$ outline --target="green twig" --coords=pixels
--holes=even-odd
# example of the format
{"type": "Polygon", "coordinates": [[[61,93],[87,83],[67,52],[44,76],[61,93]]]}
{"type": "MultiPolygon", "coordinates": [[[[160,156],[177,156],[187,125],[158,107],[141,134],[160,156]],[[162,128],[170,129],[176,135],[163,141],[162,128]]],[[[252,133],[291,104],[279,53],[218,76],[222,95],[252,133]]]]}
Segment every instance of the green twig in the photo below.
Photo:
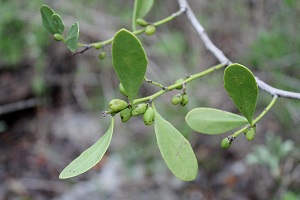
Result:
{"type": "MultiPolygon", "coordinates": [[[[164,89],[152,95],[138,99],[136,99],[133,101],[133,105],[136,104],[152,99],[152,100],[158,97],[166,92],[170,91],[182,85],[182,83],[177,83],[175,84],[174,84],[164,88],[164,89]]],[[[190,82],[206,75],[215,71],[216,70],[223,68],[226,65],[220,64],[218,65],[217,65],[201,72],[190,76],[186,79],[184,80],[184,84],[188,84],[190,82]]]]}
{"type": "Polygon", "coordinates": [[[145,77],[144,76],[144,80],[149,83],[157,86],[164,90],[165,88],[162,84],[155,82],[145,77]]]}
{"type": "MultiPolygon", "coordinates": [[[[262,118],[272,107],[275,103],[278,97],[277,95],[274,95],[272,100],[269,104],[258,117],[255,118],[252,123],[252,126],[255,126],[258,121],[262,119],[262,118]]],[[[231,136],[236,137],[240,134],[246,131],[249,126],[245,126],[247,127],[244,127],[241,129],[237,131],[231,136]]]]}
{"type": "MultiPolygon", "coordinates": [[[[165,18],[159,21],[152,23],[152,25],[157,26],[159,26],[171,21],[172,20],[177,17],[184,13],[185,9],[183,8],[180,9],[180,10],[165,18]]],[[[97,42],[89,44],[90,46],[95,47],[93,48],[98,49],[102,48],[113,41],[113,38],[111,38],[109,39],[101,42],[97,42]]],[[[142,34],[145,30],[145,28],[144,28],[137,30],[132,33],[136,35],[142,34]]],[[[78,46],[86,47],[88,44],[87,44],[78,43],[78,46]]]]}

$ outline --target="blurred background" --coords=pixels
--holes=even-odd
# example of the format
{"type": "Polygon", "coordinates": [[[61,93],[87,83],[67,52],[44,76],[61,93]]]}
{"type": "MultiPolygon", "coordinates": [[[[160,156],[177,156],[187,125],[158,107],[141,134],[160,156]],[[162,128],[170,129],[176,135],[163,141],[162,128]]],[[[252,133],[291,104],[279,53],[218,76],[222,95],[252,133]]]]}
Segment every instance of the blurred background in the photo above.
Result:
{"type": "MultiPolygon", "coordinates": [[[[228,150],[220,149],[220,140],[228,135],[210,136],[194,133],[184,122],[184,117],[189,110],[196,107],[212,107],[238,113],[223,87],[222,70],[213,73],[188,85],[187,91],[191,100],[186,107],[174,106],[169,102],[176,91],[169,92],[156,100],[156,104],[161,115],[168,120],[190,140],[199,162],[199,175],[194,182],[182,182],[173,176],[162,159],[157,146],[153,127],[146,127],[140,117],[133,118],[124,125],[117,119],[113,138],[108,151],[102,161],[90,171],[75,178],[59,181],[58,176],[64,167],[105,133],[109,126],[110,117],[102,117],[101,112],[108,109],[108,102],[114,98],[123,98],[118,89],[119,83],[112,67],[110,45],[105,48],[107,55],[106,59],[101,61],[97,58],[100,52],[92,49],[74,56],[68,50],[64,44],[56,42],[42,26],[39,9],[42,4],[48,4],[61,16],[67,28],[77,21],[80,25],[80,43],[89,43],[109,39],[121,28],[131,29],[131,20],[133,1],[127,0],[112,1],[106,0],[97,0],[84,1],[76,0],[52,1],[48,0],[14,1],[0,0],[0,181],[0,199],[28,200],[35,199],[75,200],[88,199],[113,200],[117,199],[144,200],[162,199],[169,200],[209,200],[228,199],[232,200],[269,199],[300,200],[300,102],[295,100],[279,99],[274,107],[257,125],[257,133],[254,141],[248,142],[242,135],[236,139],[228,150]]],[[[249,0],[213,1],[190,1],[192,8],[214,42],[233,62],[238,62],[250,68],[256,76],[275,87],[300,92],[300,2],[296,0],[249,0]]],[[[168,85],[188,74],[193,74],[217,64],[217,60],[208,52],[184,15],[158,28],[154,36],[139,35],[145,48],[149,61],[147,77],[164,85],[168,85]]],[[[177,1],[157,1],[146,19],[153,22],[168,16],[178,10],[177,1]]],[[[258,115],[271,100],[270,95],[260,90],[256,115],[258,115]]],[[[140,96],[150,95],[159,90],[155,86],[145,83],[140,90],[140,96]]]]}

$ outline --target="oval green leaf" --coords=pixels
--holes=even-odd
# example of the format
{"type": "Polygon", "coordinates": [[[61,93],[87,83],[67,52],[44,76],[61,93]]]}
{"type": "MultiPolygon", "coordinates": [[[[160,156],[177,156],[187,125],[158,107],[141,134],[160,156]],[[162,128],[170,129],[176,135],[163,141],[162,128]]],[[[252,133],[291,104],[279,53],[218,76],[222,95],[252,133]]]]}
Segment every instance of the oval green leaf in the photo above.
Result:
{"type": "Polygon", "coordinates": [[[61,18],[58,14],[54,14],[52,15],[54,26],[55,24],[56,31],[57,33],[62,34],[64,31],[64,27],[65,27],[63,22],[62,22],[61,18]]]}
{"type": "Polygon", "coordinates": [[[228,112],[216,109],[210,108],[197,108],[192,110],[186,115],[185,119],[189,127],[195,131],[198,132],[206,134],[218,134],[226,132],[232,130],[248,123],[247,119],[241,116],[228,112]]]}
{"type": "Polygon", "coordinates": [[[87,149],[79,156],[74,160],[60,173],[59,178],[61,179],[65,179],[73,177],[81,174],[87,171],[97,164],[102,158],[108,148],[109,145],[112,137],[114,124],[114,118],[113,116],[112,121],[110,127],[108,130],[97,142],[87,149]]]}
{"type": "Polygon", "coordinates": [[[56,26],[52,17],[52,16],[54,13],[54,12],[50,7],[46,5],[42,5],[40,8],[40,12],[42,17],[42,23],[45,29],[46,28],[50,33],[54,34],[58,32],[57,31],[56,26]]]}
{"type": "Polygon", "coordinates": [[[147,60],[146,54],[140,42],[137,37],[126,29],[122,29],[116,33],[113,40],[112,47],[112,53],[113,65],[119,79],[125,90],[131,103],[135,98],[142,83],[146,72],[147,66],[148,61],[147,60]]]}
{"type": "Polygon", "coordinates": [[[136,21],[137,19],[145,17],[152,7],[154,2],[154,0],[135,0],[134,7],[133,15],[132,20],[133,31],[136,31],[136,25],[137,25],[136,21]]]}
{"type": "Polygon", "coordinates": [[[153,105],[155,116],[154,124],[157,141],[161,154],[164,160],[171,171],[176,177],[184,181],[191,181],[195,179],[197,175],[198,171],[198,165],[196,157],[192,148],[188,140],[171,124],[160,116],[160,115],[156,110],[153,105]]]}
{"type": "Polygon", "coordinates": [[[256,81],[254,76],[250,70],[244,66],[239,64],[231,64],[225,69],[224,76],[224,86],[234,103],[241,113],[246,117],[250,124],[252,124],[252,120],[256,106],[256,104],[258,93],[258,89],[256,81]]]}
{"type": "Polygon", "coordinates": [[[66,44],[68,48],[69,48],[71,52],[75,52],[77,50],[79,34],[79,23],[77,22],[73,24],[70,29],[68,33],[67,39],[66,40],[66,44]]]}

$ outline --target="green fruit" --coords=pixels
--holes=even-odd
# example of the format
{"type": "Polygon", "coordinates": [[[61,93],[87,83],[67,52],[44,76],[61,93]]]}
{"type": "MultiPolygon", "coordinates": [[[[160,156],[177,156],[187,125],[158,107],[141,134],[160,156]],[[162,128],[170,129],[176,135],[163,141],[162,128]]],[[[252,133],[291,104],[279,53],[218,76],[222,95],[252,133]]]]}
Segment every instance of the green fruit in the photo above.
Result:
{"type": "Polygon", "coordinates": [[[183,92],[182,97],[181,105],[184,106],[188,103],[189,99],[188,101],[188,96],[185,92],[184,94],[183,92]]]}
{"type": "Polygon", "coordinates": [[[152,107],[148,107],[145,112],[143,116],[143,120],[145,124],[145,125],[149,125],[153,124],[154,120],[154,115],[155,117],[154,111],[152,107]]]}
{"type": "Polygon", "coordinates": [[[114,112],[118,112],[123,110],[128,107],[128,103],[123,100],[118,99],[114,99],[110,101],[109,104],[109,108],[114,112]]]}
{"type": "Polygon", "coordinates": [[[183,84],[184,80],[185,79],[178,79],[175,83],[175,84],[180,83],[181,83],[181,85],[176,87],[177,90],[179,90],[183,88],[182,82],[183,84]]]}
{"type": "Polygon", "coordinates": [[[93,47],[98,50],[99,49],[103,48],[103,44],[101,43],[95,43],[97,44],[93,44],[93,47]]]}
{"type": "Polygon", "coordinates": [[[221,148],[225,149],[230,147],[231,143],[232,142],[228,139],[230,138],[224,138],[221,142],[221,148]]]}
{"type": "Polygon", "coordinates": [[[123,83],[119,83],[119,89],[122,94],[127,97],[128,96],[122,84],[123,83]]]}
{"type": "Polygon", "coordinates": [[[127,122],[130,118],[132,114],[130,113],[132,113],[132,109],[131,108],[127,108],[125,109],[120,112],[120,116],[121,120],[123,123],[127,122]]]}
{"type": "Polygon", "coordinates": [[[147,26],[149,23],[145,20],[140,18],[136,20],[136,23],[141,26],[147,26]]]}
{"type": "Polygon", "coordinates": [[[182,102],[183,98],[182,94],[177,94],[173,96],[172,100],[172,104],[175,105],[176,105],[182,102]]]}
{"type": "Polygon", "coordinates": [[[56,41],[60,41],[63,40],[63,36],[60,34],[54,34],[53,36],[56,41]]]}
{"type": "Polygon", "coordinates": [[[105,59],[106,55],[106,53],[107,52],[103,51],[99,54],[98,58],[101,60],[105,59]]]}
{"type": "Polygon", "coordinates": [[[152,25],[148,25],[147,27],[146,25],[145,32],[147,35],[153,35],[156,31],[156,27],[152,25]]]}
{"type": "Polygon", "coordinates": [[[140,103],[142,104],[135,105],[132,109],[132,116],[136,116],[144,114],[147,108],[148,104],[146,103],[140,103]]]}
{"type": "Polygon", "coordinates": [[[256,130],[255,126],[254,128],[252,127],[251,126],[245,134],[248,141],[252,141],[254,139],[256,131],[256,130]]]}

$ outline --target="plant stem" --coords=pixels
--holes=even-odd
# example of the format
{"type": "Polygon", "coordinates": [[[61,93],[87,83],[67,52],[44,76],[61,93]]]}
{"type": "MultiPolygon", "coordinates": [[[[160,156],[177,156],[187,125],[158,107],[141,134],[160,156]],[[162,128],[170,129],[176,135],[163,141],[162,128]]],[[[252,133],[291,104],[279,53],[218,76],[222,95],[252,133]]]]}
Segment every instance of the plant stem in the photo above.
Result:
{"type": "Polygon", "coordinates": [[[257,118],[253,120],[253,124],[255,124],[269,111],[275,103],[278,98],[278,96],[276,95],[274,95],[272,100],[269,104],[264,110],[257,118]]]}
{"type": "MultiPolygon", "coordinates": [[[[152,100],[158,97],[166,92],[170,91],[182,85],[182,83],[177,83],[172,85],[171,85],[167,87],[166,86],[164,90],[161,90],[154,94],[149,96],[138,99],[136,99],[133,101],[133,105],[152,99],[152,100]]],[[[224,66],[223,64],[219,64],[217,65],[212,67],[199,73],[190,76],[182,82],[184,82],[186,84],[204,76],[215,71],[216,70],[223,68],[224,66]]]]}
{"type": "MultiPolygon", "coordinates": [[[[253,120],[252,125],[253,126],[260,120],[261,120],[264,115],[270,110],[275,103],[278,98],[278,96],[276,95],[274,95],[272,100],[269,104],[263,111],[260,115],[253,120]]],[[[236,137],[237,137],[237,136],[245,131],[248,127],[248,126],[245,127],[237,131],[231,136],[236,137]]]]}
{"type": "MultiPolygon", "coordinates": [[[[163,19],[159,21],[152,23],[152,25],[157,26],[163,25],[164,24],[170,21],[179,16],[185,12],[185,8],[181,7],[178,11],[163,19]]],[[[92,44],[86,44],[78,43],[78,47],[79,46],[85,47],[89,45],[97,49],[103,48],[105,46],[113,41],[113,38],[110,38],[110,39],[100,42],[90,43],[92,44]]],[[[144,28],[137,30],[133,32],[132,33],[136,35],[142,34],[145,30],[145,28],[144,28]]]]}
{"type": "Polygon", "coordinates": [[[161,88],[161,89],[165,89],[165,88],[162,84],[155,82],[151,80],[146,77],[144,77],[144,80],[149,83],[157,86],[161,88]]]}
{"type": "MultiPolygon", "coordinates": [[[[184,82],[186,84],[196,79],[204,76],[216,70],[223,68],[224,66],[223,64],[219,64],[217,65],[212,67],[199,73],[192,75],[191,75],[186,79],[182,82],[184,82]]],[[[169,91],[174,89],[177,87],[178,87],[182,85],[182,83],[178,83],[174,84],[165,88],[169,91]]]]}
{"type": "MultiPolygon", "coordinates": [[[[198,34],[199,38],[201,39],[205,46],[207,50],[208,50],[218,59],[220,63],[225,63],[228,65],[233,63],[224,55],[224,54],[210,39],[207,34],[207,32],[196,17],[196,16],[189,5],[187,1],[188,0],[177,0],[180,7],[184,9],[187,17],[192,26],[193,26],[198,34]]],[[[265,91],[273,96],[276,95],[280,97],[289,98],[293,99],[300,100],[300,93],[296,92],[292,92],[275,88],[269,85],[261,80],[257,77],[255,77],[257,83],[259,88],[265,91]]]]}

